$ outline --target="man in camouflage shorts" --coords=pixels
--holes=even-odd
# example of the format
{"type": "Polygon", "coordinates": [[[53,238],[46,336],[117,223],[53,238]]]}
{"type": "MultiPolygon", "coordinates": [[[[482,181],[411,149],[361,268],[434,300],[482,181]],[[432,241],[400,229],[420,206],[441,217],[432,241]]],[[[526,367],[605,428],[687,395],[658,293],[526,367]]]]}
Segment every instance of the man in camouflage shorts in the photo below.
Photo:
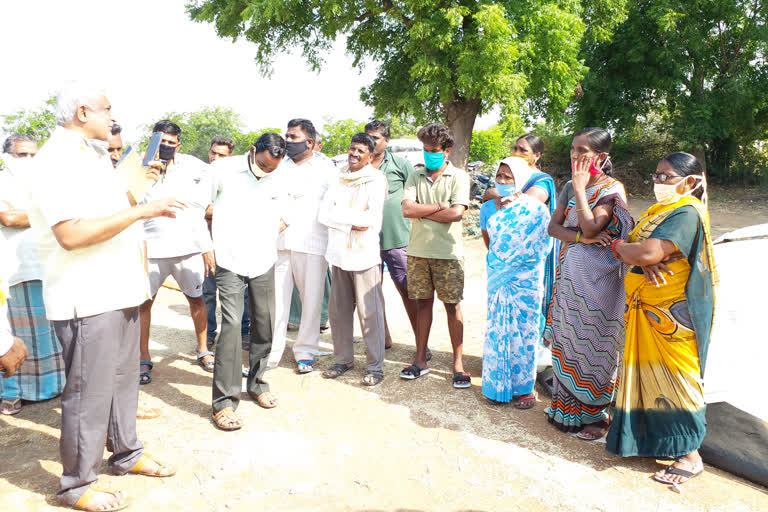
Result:
{"type": "Polygon", "coordinates": [[[417,350],[414,363],[402,371],[400,376],[405,379],[413,380],[429,372],[427,365],[427,344],[432,321],[434,294],[444,303],[454,358],[453,386],[459,388],[471,387],[470,375],[463,369],[463,318],[460,306],[463,295],[464,279],[462,229],[461,222],[462,216],[469,202],[469,178],[466,172],[453,166],[447,159],[454,143],[453,135],[445,126],[435,123],[419,129],[418,136],[424,147],[425,168],[418,169],[410,175],[405,185],[402,207],[404,217],[410,218],[412,223],[407,255],[407,277],[409,298],[417,301],[416,340],[417,350]]]}

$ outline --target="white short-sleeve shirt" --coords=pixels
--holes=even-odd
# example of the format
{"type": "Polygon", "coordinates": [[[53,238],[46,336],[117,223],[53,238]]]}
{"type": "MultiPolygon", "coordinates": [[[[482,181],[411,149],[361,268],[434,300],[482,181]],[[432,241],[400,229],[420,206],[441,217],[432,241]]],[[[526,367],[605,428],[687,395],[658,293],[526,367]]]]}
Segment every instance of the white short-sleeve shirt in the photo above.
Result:
{"type": "Polygon", "coordinates": [[[143,261],[143,239],[141,225],[134,224],[111,239],[91,246],[68,251],[58,244],[51,227],[65,220],[105,218],[130,207],[126,194],[127,187],[113,168],[105,147],[85,140],[75,131],[57,127],[49,140],[34,159],[34,165],[24,178],[30,201],[28,213],[37,244],[39,257],[43,272],[43,291],[47,315],[50,320],[69,320],[137,306],[149,298],[149,284],[143,261]]]}
{"type": "MultiPolygon", "coordinates": [[[[42,278],[42,272],[38,259],[34,235],[30,228],[20,228],[0,226],[0,236],[7,242],[6,260],[2,264],[8,286],[13,286],[17,284],[42,278]]],[[[33,159],[13,159],[9,156],[4,155],[3,159],[8,167],[0,172],[0,211],[10,210],[9,203],[14,209],[27,210],[28,206],[27,195],[22,183],[18,176],[28,171],[33,163],[33,159]]]]}

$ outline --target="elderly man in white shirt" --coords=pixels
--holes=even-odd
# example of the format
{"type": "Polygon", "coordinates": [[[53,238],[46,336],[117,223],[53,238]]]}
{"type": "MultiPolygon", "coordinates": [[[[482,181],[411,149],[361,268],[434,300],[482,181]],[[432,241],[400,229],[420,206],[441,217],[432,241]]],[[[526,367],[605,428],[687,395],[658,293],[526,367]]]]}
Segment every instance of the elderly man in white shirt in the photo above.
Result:
{"type": "Polygon", "coordinates": [[[328,227],[328,241],[326,257],[332,268],[332,280],[329,315],[334,346],[335,364],[322,374],[327,378],[337,378],[352,368],[354,360],[353,341],[354,312],[356,308],[364,340],[367,346],[367,372],[361,381],[365,385],[374,386],[382,381],[385,344],[384,312],[379,233],[381,229],[384,203],[387,193],[387,180],[384,174],[370,165],[374,155],[375,143],[369,135],[360,132],[352,137],[348,153],[349,170],[340,174],[339,178],[329,188],[320,206],[319,221],[328,227]]]}
{"type": "Polygon", "coordinates": [[[207,311],[203,295],[203,284],[205,276],[214,269],[212,244],[205,219],[205,211],[208,205],[208,165],[191,155],[178,154],[182,134],[179,125],[163,119],[154,125],[153,132],[163,134],[158,158],[166,162],[166,168],[160,181],[148,190],[145,200],[150,201],[157,198],[172,196],[184,201],[189,206],[174,219],[164,218],[151,219],[144,222],[144,230],[147,248],[151,298],[141,306],[140,384],[150,384],[153,365],[149,350],[149,343],[152,305],[159,289],[169,276],[173,277],[188,301],[197,341],[197,361],[205,371],[214,372],[214,355],[207,347],[207,311]]]}
{"type": "Polygon", "coordinates": [[[215,275],[222,311],[222,326],[216,350],[212,403],[214,422],[220,429],[228,431],[240,429],[243,421],[235,414],[241,391],[241,324],[244,289],[248,289],[251,324],[249,350],[248,393],[263,408],[274,408],[277,403],[263,377],[267,367],[272,341],[275,316],[275,281],[274,266],[277,259],[277,237],[286,226],[284,207],[285,190],[275,181],[282,169],[278,169],[285,154],[285,141],[276,133],[265,133],[253,144],[248,155],[219,159],[213,166],[211,201],[215,212],[212,227],[216,261],[215,275]]]}
{"type": "MultiPolygon", "coordinates": [[[[112,167],[105,143],[112,125],[111,105],[102,91],[80,84],[70,84],[58,94],[56,104],[57,128],[38,154],[25,182],[30,199],[29,220],[35,234],[43,272],[43,292],[48,318],[53,321],[56,334],[63,348],[66,382],[61,401],[60,449],[63,471],[59,496],[66,504],[82,510],[101,510],[123,506],[127,497],[121,492],[106,491],[91,486],[96,482],[105,444],[112,455],[107,461],[111,471],[117,474],[134,473],[152,476],[171,476],[176,469],[158,462],[146,453],[137,437],[139,306],[148,296],[148,282],[145,270],[141,228],[138,221],[161,216],[174,216],[184,205],[173,199],[158,200],[132,207],[126,185],[112,167]]],[[[156,180],[159,174],[154,167],[147,175],[156,180]]]]}
{"type": "Polygon", "coordinates": [[[327,229],[317,221],[319,205],[330,183],[338,174],[331,161],[313,153],[316,130],[311,121],[304,119],[294,119],[289,121],[286,133],[286,158],[281,166],[280,184],[288,194],[292,223],[281,235],[278,241],[278,259],[275,267],[276,285],[276,320],[270,364],[275,365],[280,361],[284,349],[290,306],[294,283],[298,289],[302,305],[301,321],[293,351],[299,374],[314,371],[314,358],[318,350],[321,314],[327,267],[325,256],[328,238],[327,229]]]}

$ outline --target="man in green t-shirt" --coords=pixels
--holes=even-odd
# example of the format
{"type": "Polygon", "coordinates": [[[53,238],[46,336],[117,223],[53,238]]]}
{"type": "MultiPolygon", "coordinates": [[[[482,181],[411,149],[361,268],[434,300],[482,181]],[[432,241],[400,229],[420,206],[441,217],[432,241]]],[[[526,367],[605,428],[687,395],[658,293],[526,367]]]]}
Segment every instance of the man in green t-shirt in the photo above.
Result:
{"type": "Polygon", "coordinates": [[[411,174],[406,183],[402,203],[403,216],[412,219],[412,223],[407,255],[407,276],[409,297],[416,300],[417,307],[416,336],[417,353],[414,363],[402,371],[400,376],[405,379],[415,379],[429,372],[427,365],[427,344],[432,321],[432,312],[435,292],[445,306],[454,359],[453,386],[459,388],[468,388],[471,384],[470,375],[464,371],[462,358],[463,350],[463,318],[459,303],[463,298],[464,274],[463,265],[462,216],[469,203],[469,177],[466,172],[453,166],[448,160],[454,141],[452,133],[443,125],[435,123],[422,127],[417,135],[424,148],[425,169],[418,170],[411,174]]]}
{"type": "MultiPolygon", "coordinates": [[[[407,264],[406,252],[411,230],[411,221],[403,216],[401,204],[406,181],[413,172],[413,167],[409,161],[392,153],[388,148],[390,133],[388,125],[382,121],[374,120],[365,125],[365,132],[375,140],[374,158],[371,165],[384,173],[388,182],[388,196],[384,203],[382,228],[380,233],[381,259],[386,264],[391,278],[402,299],[414,333],[416,332],[416,302],[408,297],[406,272],[407,264]]],[[[393,345],[385,314],[385,349],[393,345]]]]}

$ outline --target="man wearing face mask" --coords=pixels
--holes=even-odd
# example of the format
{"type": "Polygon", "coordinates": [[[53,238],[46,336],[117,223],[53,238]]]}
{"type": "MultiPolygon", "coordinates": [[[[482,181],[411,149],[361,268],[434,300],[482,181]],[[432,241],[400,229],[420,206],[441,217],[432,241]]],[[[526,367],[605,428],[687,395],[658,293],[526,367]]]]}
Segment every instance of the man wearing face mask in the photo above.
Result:
{"type": "Polygon", "coordinates": [[[403,216],[412,219],[410,238],[407,253],[407,278],[409,298],[416,300],[416,339],[417,351],[414,363],[400,373],[401,378],[413,380],[429,372],[427,365],[427,344],[432,321],[434,294],[444,303],[454,358],[453,365],[453,387],[466,388],[471,386],[470,375],[463,369],[463,318],[460,306],[463,295],[464,280],[462,231],[461,222],[463,213],[469,203],[469,178],[466,172],[453,166],[448,160],[454,141],[452,133],[443,125],[434,123],[422,127],[417,135],[424,147],[425,169],[417,170],[407,178],[403,195],[402,206],[403,216]]]}
{"type": "Polygon", "coordinates": [[[249,369],[247,381],[247,393],[263,408],[274,408],[277,403],[263,377],[267,367],[272,341],[275,316],[275,279],[274,268],[277,257],[277,240],[279,233],[287,227],[285,201],[287,193],[276,179],[283,170],[277,170],[285,154],[285,141],[277,133],[266,133],[256,140],[247,155],[218,159],[212,166],[210,201],[213,205],[213,241],[217,259],[216,280],[222,311],[222,326],[217,345],[213,385],[212,412],[216,426],[227,431],[241,429],[242,422],[235,412],[239,402],[242,378],[241,371],[240,321],[243,313],[243,292],[248,289],[251,324],[249,344],[249,369]],[[243,219],[248,221],[248,236],[243,236],[243,219]]]}
{"type": "Polygon", "coordinates": [[[314,125],[308,119],[293,119],[288,124],[286,135],[286,157],[280,179],[284,189],[289,195],[293,222],[278,240],[278,260],[275,267],[276,285],[276,324],[270,361],[278,363],[283,353],[293,286],[297,285],[302,305],[301,323],[293,349],[299,374],[314,371],[314,356],[318,349],[321,313],[327,268],[325,256],[328,238],[327,228],[317,221],[320,203],[330,183],[339,174],[330,160],[312,152],[317,135],[314,125]]]}
{"type": "Polygon", "coordinates": [[[160,197],[177,197],[189,206],[175,218],[151,219],[144,222],[151,293],[152,298],[141,305],[140,384],[151,383],[151,371],[153,366],[149,350],[149,340],[151,320],[151,308],[157,292],[168,276],[172,276],[184,294],[189,304],[197,340],[197,361],[205,371],[214,372],[214,356],[206,346],[207,312],[203,296],[203,282],[206,275],[215,273],[215,263],[212,244],[204,216],[206,208],[210,202],[208,196],[208,165],[190,155],[179,154],[178,150],[181,143],[181,129],[177,124],[163,119],[154,126],[153,133],[161,133],[163,138],[157,157],[166,167],[158,182],[146,192],[145,202],[160,197]]]}

